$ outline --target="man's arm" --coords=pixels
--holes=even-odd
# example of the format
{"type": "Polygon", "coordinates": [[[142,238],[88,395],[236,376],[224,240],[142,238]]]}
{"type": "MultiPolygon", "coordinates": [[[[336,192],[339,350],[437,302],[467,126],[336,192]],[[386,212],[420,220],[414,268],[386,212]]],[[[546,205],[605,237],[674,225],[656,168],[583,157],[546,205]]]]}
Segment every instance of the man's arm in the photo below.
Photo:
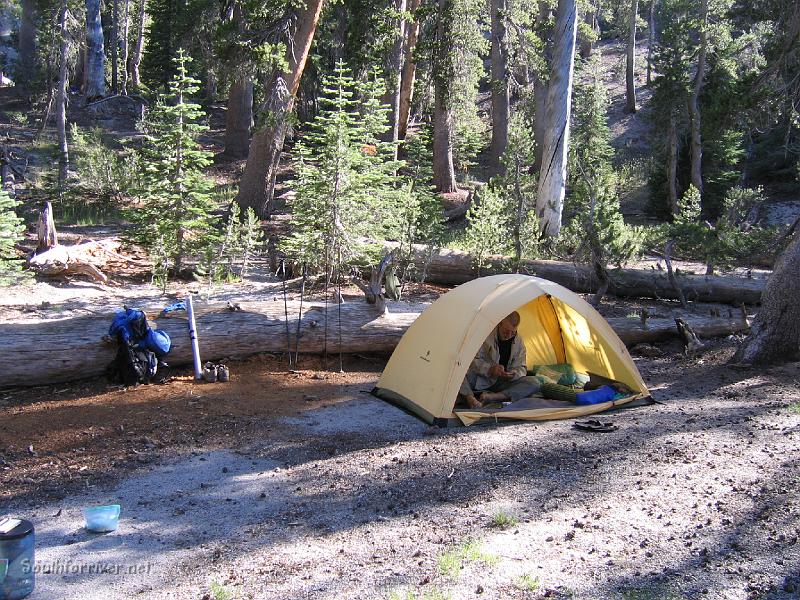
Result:
{"type": "Polygon", "coordinates": [[[526,356],[526,350],[524,342],[520,338],[516,338],[512,349],[512,353],[509,359],[508,368],[505,370],[510,374],[512,379],[517,379],[527,375],[526,356]]]}
{"type": "Polygon", "coordinates": [[[481,347],[478,353],[471,363],[470,370],[475,373],[484,377],[491,377],[490,372],[495,363],[491,361],[489,344],[485,341],[481,346],[481,347]]]}

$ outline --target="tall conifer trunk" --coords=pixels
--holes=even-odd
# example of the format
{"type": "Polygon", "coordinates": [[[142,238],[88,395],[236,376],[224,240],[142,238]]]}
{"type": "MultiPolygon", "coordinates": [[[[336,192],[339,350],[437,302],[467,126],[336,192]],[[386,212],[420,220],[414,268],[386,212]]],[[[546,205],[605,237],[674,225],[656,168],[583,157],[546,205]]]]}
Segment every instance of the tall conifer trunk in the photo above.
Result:
{"type": "Polygon", "coordinates": [[[508,64],[508,39],[506,23],[508,9],[506,0],[491,0],[491,88],[492,110],[492,135],[490,151],[492,174],[499,174],[502,170],[502,156],[508,145],[509,114],[510,96],[508,64]]]}
{"type": "Polygon", "coordinates": [[[59,55],[59,68],[58,89],[56,95],[56,122],[59,150],[59,173],[58,180],[59,188],[63,188],[67,178],[68,172],[69,158],[66,131],[66,100],[67,78],[67,60],[69,39],[66,25],[68,6],[67,0],[63,0],[59,15],[59,40],[60,44],[59,55]]]}
{"type": "Polygon", "coordinates": [[[125,0],[124,11],[123,29],[121,45],[121,63],[123,68],[122,73],[122,79],[121,92],[123,95],[127,95],[128,76],[129,44],[130,24],[130,17],[129,13],[130,5],[130,0],[125,0]]]}
{"type": "Polygon", "coordinates": [[[559,0],[554,38],[555,42],[545,115],[544,146],[537,198],[537,213],[540,218],[541,232],[554,239],[560,231],[567,172],[567,164],[574,58],[577,24],[577,11],[576,0],[559,0]]]}
{"type": "MultiPolygon", "coordinates": [[[[393,21],[393,31],[394,39],[387,58],[387,62],[385,71],[387,79],[386,93],[381,101],[390,107],[388,115],[390,128],[384,136],[384,141],[394,142],[399,139],[399,125],[400,99],[402,76],[405,21],[401,16],[393,21]]],[[[406,12],[406,0],[393,0],[394,9],[400,16],[406,12]]]]}
{"type": "Polygon", "coordinates": [[[105,96],[106,92],[105,79],[105,66],[104,43],[100,9],[101,5],[101,0],[86,0],[86,63],[84,77],[84,94],[88,102],[105,96]]]}
{"type": "Polygon", "coordinates": [[[413,92],[415,80],[416,64],[413,59],[413,52],[417,42],[419,31],[419,21],[416,17],[416,12],[420,4],[420,0],[410,0],[408,10],[414,17],[413,21],[406,21],[404,31],[403,60],[399,104],[398,129],[398,139],[405,139],[410,115],[410,109],[413,98],[413,92]]]}
{"type": "Polygon", "coordinates": [[[699,47],[696,72],[688,102],[690,125],[691,182],[703,196],[702,161],[701,112],[700,114],[699,99],[703,88],[706,65],[707,43],[708,9],[708,0],[701,0],[700,9],[700,18],[699,47]]]}
{"type": "Polygon", "coordinates": [[[29,94],[32,81],[36,73],[35,62],[36,50],[36,0],[22,0],[22,12],[20,24],[18,43],[18,57],[19,71],[15,74],[14,81],[18,92],[22,97],[29,94]]]}
{"type": "Polygon", "coordinates": [[[112,93],[116,95],[119,91],[118,62],[119,52],[119,0],[113,0],[112,20],[111,45],[112,75],[112,93]]]}
{"type": "MultiPolygon", "coordinates": [[[[534,171],[541,172],[545,135],[545,119],[548,91],[548,80],[535,72],[534,79],[534,96],[535,118],[534,127],[535,149],[534,171]]],[[[538,16],[538,27],[542,32],[550,17],[551,11],[548,3],[540,0],[538,4],[539,11],[538,16]]],[[[544,45],[544,63],[549,64],[552,58],[552,35],[547,35],[543,41],[544,45]]]]}
{"type": "Polygon", "coordinates": [[[447,193],[457,191],[453,158],[453,114],[451,104],[450,91],[452,82],[449,78],[454,70],[448,67],[455,58],[451,55],[452,45],[452,22],[450,14],[452,10],[451,0],[438,0],[438,9],[435,35],[437,47],[437,54],[434,58],[433,72],[434,86],[434,103],[433,176],[434,184],[438,192],[447,193]]]}
{"type": "Polygon", "coordinates": [[[253,91],[253,83],[249,77],[241,76],[231,87],[227,105],[225,139],[224,144],[224,154],[232,158],[244,158],[248,156],[250,130],[252,123],[253,91]]]}
{"type": "MultiPolygon", "coordinates": [[[[592,32],[597,32],[597,9],[594,7],[589,7],[584,15],[584,22],[592,32]]],[[[593,40],[589,35],[583,37],[580,44],[580,56],[585,59],[589,58],[593,51],[593,40]]]]}
{"type": "MultiPolygon", "coordinates": [[[[241,75],[232,85],[229,94],[226,116],[226,125],[224,145],[224,155],[237,159],[246,157],[249,149],[249,143],[250,129],[252,125],[253,103],[253,82],[247,75],[241,75]]],[[[236,2],[233,6],[230,16],[238,33],[242,35],[244,31],[244,21],[240,2],[236,2]]]]}
{"type": "Polygon", "coordinates": [[[636,112],[635,68],[636,34],[636,27],[638,12],[638,0],[631,0],[630,11],[629,32],[627,44],[626,69],[626,110],[631,113],[636,112]]]}
{"type": "Polygon", "coordinates": [[[142,60],[144,45],[146,6],[146,0],[139,0],[139,11],[137,17],[137,37],[133,52],[131,56],[129,69],[130,73],[131,85],[134,89],[138,89],[141,85],[140,72],[140,66],[142,60]]]}
{"type": "Polygon", "coordinates": [[[655,0],[650,0],[649,8],[648,29],[648,46],[646,72],[646,83],[649,87],[652,81],[652,65],[653,49],[655,42],[655,0]]]}
{"type": "Polygon", "coordinates": [[[253,209],[259,217],[266,219],[271,217],[275,179],[287,128],[287,118],[293,107],[294,100],[310,49],[324,0],[306,0],[305,6],[297,10],[295,22],[296,26],[286,52],[287,70],[275,73],[266,92],[266,125],[254,134],[251,143],[246,166],[240,184],[237,201],[243,210],[249,207],[253,209]]]}
{"type": "Polygon", "coordinates": [[[677,177],[678,147],[677,118],[674,109],[670,114],[667,133],[667,154],[665,162],[669,209],[671,214],[676,215],[679,213],[678,200],[677,177]]]}

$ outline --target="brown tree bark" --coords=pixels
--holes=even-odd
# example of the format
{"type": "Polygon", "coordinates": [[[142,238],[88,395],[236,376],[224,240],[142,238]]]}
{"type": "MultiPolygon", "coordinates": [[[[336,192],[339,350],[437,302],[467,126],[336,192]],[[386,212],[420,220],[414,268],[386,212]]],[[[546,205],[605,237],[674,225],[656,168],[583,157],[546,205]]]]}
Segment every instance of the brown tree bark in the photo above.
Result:
{"type": "Polygon", "coordinates": [[[403,48],[403,64],[400,91],[398,125],[398,139],[405,139],[410,117],[410,109],[413,98],[413,93],[415,81],[416,64],[412,57],[417,42],[419,31],[419,21],[416,17],[416,12],[420,4],[420,0],[410,0],[408,7],[413,19],[406,21],[403,48]]]}
{"type": "Polygon", "coordinates": [[[450,87],[452,83],[448,78],[449,73],[453,70],[445,67],[454,58],[450,56],[452,33],[448,15],[451,8],[449,0],[438,0],[438,9],[435,35],[438,48],[433,67],[434,89],[434,104],[433,177],[436,190],[443,193],[449,193],[457,190],[453,158],[453,116],[450,104],[450,87]]]}
{"type": "Polygon", "coordinates": [[[112,28],[110,41],[111,45],[112,79],[111,89],[113,94],[118,94],[119,90],[118,62],[119,50],[119,0],[113,0],[112,5],[112,28]]]}
{"type": "Polygon", "coordinates": [[[699,47],[696,71],[692,86],[692,90],[688,101],[690,125],[690,141],[691,179],[692,184],[703,196],[702,160],[701,116],[699,102],[704,82],[706,66],[708,14],[708,0],[700,0],[700,16],[699,47]]]}
{"type": "Polygon", "coordinates": [[[287,71],[275,73],[267,90],[265,125],[253,135],[246,165],[240,184],[237,200],[242,209],[252,208],[260,218],[267,219],[271,216],[275,179],[288,123],[287,119],[292,109],[297,91],[310,49],[324,0],[307,0],[304,6],[297,10],[294,31],[286,50],[287,71]]]}
{"type": "Polygon", "coordinates": [[[649,8],[648,29],[648,46],[646,72],[646,85],[650,86],[652,81],[652,65],[653,49],[655,42],[655,0],[650,0],[649,8]]]}
{"type": "Polygon", "coordinates": [[[506,20],[508,16],[508,2],[504,0],[491,0],[490,16],[492,25],[491,74],[492,106],[492,140],[490,150],[491,174],[495,175],[503,171],[502,158],[508,146],[508,122],[511,99],[509,84],[508,55],[508,30],[506,26],[506,20]]]}
{"type": "Polygon", "coordinates": [[[626,110],[630,113],[635,113],[637,109],[636,102],[635,77],[636,26],[638,13],[638,0],[631,0],[630,10],[629,33],[627,44],[626,63],[626,110]]]}
{"type": "Polygon", "coordinates": [[[19,68],[14,77],[15,87],[20,96],[27,96],[30,92],[31,85],[36,75],[36,51],[37,45],[36,38],[37,34],[36,21],[36,0],[22,0],[21,5],[22,11],[18,41],[18,62],[19,68]]]}
{"type": "MultiPolygon", "coordinates": [[[[544,142],[546,136],[545,119],[548,91],[548,80],[534,71],[534,96],[535,118],[534,127],[535,149],[535,159],[533,167],[536,172],[541,172],[544,142]]],[[[549,20],[551,11],[548,3],[540,0],[538,4],[539,11],[538,18],[538,27],[541,33],[545,29],[545,25],[549,20]]],[[[544,51],[544,63],[550,64],[552,57],[552,35],[543,35],[544,51]]]]}
{"type": "Polygon", "coordinates": [[[40,212],[37,223],[37,246],[35,254],[40,254],[58,245],[58,238],[53,216],[52,204],[46,201],[44,206],[40,212]]]}
{"type": "Polygon", "coordinates": [[[241,77],[231,87],[227,106],[224,145],[224,154],[232,158],[238,159],[247,157],[250,143],[250,129],[252,125],[253,83],[248,77],[241,77]]]}
{"type": "Polygon", "coordinates": [[[59,169],[58,182],[59,188],[63,188],[67,179],[69,163],[69,156],[66,131],[67,75],[67,64],[69,45],[67,26],[68,5],[67,0],[63,0],[59,15],[59,68],[58,87],[56,95],[56,123],[59,151],[59,169]]]}
{"type": "Polygon", "coordinates": [[[545,114],[545,132],[542,163],[539,180],[537,199],[537,210],[540,220],[541,233],[554,239],[560,231],[566,184],[574,58],[577,26],[577,9],[576,0],[559,0],[556,24],[554,35],[555,44],[545,114]]]}
{"type": "MultiPolygon", "coordinates": [[[[592,6],[587,8],[587,10],[584,14],[584,22],[592,32],[597,32],[597,12],[596,8],[592,6]]],[[[580,41],[580,46],[579,50],[580,56],[584,59],[588,59],[591,55],[593,51],[593,39],[589,36],[584,36],[580,41]]]]}
{"type": "Polygon", "coordinates": [[[130,61],[129,70],[131,82],[131,86],[136,90],[141,86],[140,71],[139,71],[142,59],[144,47],[145,22],[146,12],[146,0],[139,0],[139,11],[137,17],[137,34],[136,43],[130,61]]]}
{"type": "Polygon", "coordinates": [[[674,110],[670,114],[668,123],[667,138],[667,154],[665,162],[669,209],[669,211],[673,216],[679,214],[678,200],[677,177],[678,147],[677,122],[677,117],[674,110]]]}
{"type": "Polygon", "coordinates": [[[123,67],[122,74],[121,94],[127,95],[128,81],[128,75],[129,45],[130,23],[130,16],[129,12],[130,8],[130,0],[125,0],[123,24],[123,30],[121,44],[121,63],[123,67]]]}
{"type": "MultiPolygon", "coordinates": [[[[231,86],[227,105],[226,118],[226,125],[224,143],[224,155],[236,159],[245,158],[248,154],[250,139],[250,131],[253,119],[253,81],[248,77],[242,74],[231,86]]],[[[233,6],[230,17],[240,35],[244,33],[244,21],[240,2],[236,2],[233,6]]]]}
{"type": "Polygon", "coordinates": [[[506,0],[491,0],[490,16],[491,20],[491,70],[492,134],[490,149],[490,163],[492,175],[499,174],[503,171],[502,158],[508,144],[510,96],[508,56],[508,36],[506,24],[508,6],[506,0]]]}
{"type": "MultiPolygon", "coordinates": [[[[388,115],[390,128],[384,137],[384,141],[395,142],[399,140],[400,99],[403,65],[403,55],[405,22],[405,18],[396,18],[393,23],[393,29],[394,39],[387,58],[385,70],[387,84],[385,93],[381,103],[388,105],[390,109],[388,115]]],[[[394,0],[394,10],[401,15],[406,12],[406,0],[394,0]]]]}
{"type": "Polygon", "coordinates": [[[438,192],[448,193],[457,191],[453,157],[453,118],[452,111],[448,106],[442,86],[435,84],[433,158],[434,184],[438,192]]]}
{"type": "Polygon", "coordinates": [[[800,233],[795,233],[794,238],[776,263],[773,273],[767,282],[762,295],[762,305],[752,325],[752,332],[733,359],[734,362],[753,364],[771,364],[800,359],[800,233]]]}

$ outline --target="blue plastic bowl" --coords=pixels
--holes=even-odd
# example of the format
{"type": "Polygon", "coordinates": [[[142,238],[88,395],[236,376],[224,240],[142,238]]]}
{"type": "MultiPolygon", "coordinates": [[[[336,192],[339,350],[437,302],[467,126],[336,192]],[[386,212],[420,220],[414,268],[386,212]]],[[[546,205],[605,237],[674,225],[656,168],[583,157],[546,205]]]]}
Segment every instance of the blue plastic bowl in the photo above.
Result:
{"type": "Polygon", "coordinates": [[[88,531],[99,532],[109,532],[117,529],[121,507],[117,504],[113,505],[101,506],[86,508],[82,510],[85,518],[85,527],[88,531]]]}

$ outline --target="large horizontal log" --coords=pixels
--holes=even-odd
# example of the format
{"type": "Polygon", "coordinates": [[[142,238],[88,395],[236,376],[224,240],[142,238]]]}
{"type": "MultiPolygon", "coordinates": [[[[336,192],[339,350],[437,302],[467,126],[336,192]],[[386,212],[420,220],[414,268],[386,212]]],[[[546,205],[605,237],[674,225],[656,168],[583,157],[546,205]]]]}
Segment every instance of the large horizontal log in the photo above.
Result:
{"type": "MultiPolygon", "coordinates": [[[[415,264],[419,270],[425,269],[427,282],[451,286],[461,284],[481,276],[513,272],[511,258],[499,256],[488,257],[479,271],[474,257],[466,252],[454,250],[441,250],[429,257],[425,247],[415,246],[415,264]]],[[[676,273],[676,278],[687,300],[693,301],[734,304],[758,304],[765,283],[764,279],[699,275],[676,273]]],[[[608,270],[611,281],[607,293],[622,297],[640,297],[677,300],[678,296],[665,271],[653,270],[623,269],[608,270]]],[[[559,261],[535,260],[523,260],[519,267],[519,272],[544,278],[562,285],[573,291],[581,293],[593,293],[597,291],[599,283],[591,266],[559,261]]]]}
{"type": "MultiPolygon", "coordinates": [[[[0,387],[43,385],[100,376],[114,356],[117,345],[102,341],[115,314],[109,313],[36,323],[0,323],[0,387]]],[[[196,317],[201,359],[205,361],[246,356],[263,352],[285,352],[294,348],[299,302],[290,302],[287,307],[290,321],[288,340],[283,301],[242,302],[240,311],[228,311],[224,305],[196,305],[196,317]]],[[[406,330],[427,305],[387,301],[389,315],[378,315],[373,306],[360,301],[341,304],[341,351],[347,353],[391,353],[406,330]]],[[[304,303],[303,307],[298,350],[303,353],[339,352],[339,305],[328,305],[327,331],[324,305],[304,303]]],[[[610,324],[627,344],[658,341],[677,335],[673,319],[649,319],[647,328],[643,330],[638,319],[611,319],[610,324]]],[[[170,334],[172,349],[166,360],[173,365],[191,364],[192,360],[186,315],[158,318],[154,325],[170,334]]],[[[727,319],[686,318],[699,336],[727,334],[742,330],[747,324],[727,319]]]]}

